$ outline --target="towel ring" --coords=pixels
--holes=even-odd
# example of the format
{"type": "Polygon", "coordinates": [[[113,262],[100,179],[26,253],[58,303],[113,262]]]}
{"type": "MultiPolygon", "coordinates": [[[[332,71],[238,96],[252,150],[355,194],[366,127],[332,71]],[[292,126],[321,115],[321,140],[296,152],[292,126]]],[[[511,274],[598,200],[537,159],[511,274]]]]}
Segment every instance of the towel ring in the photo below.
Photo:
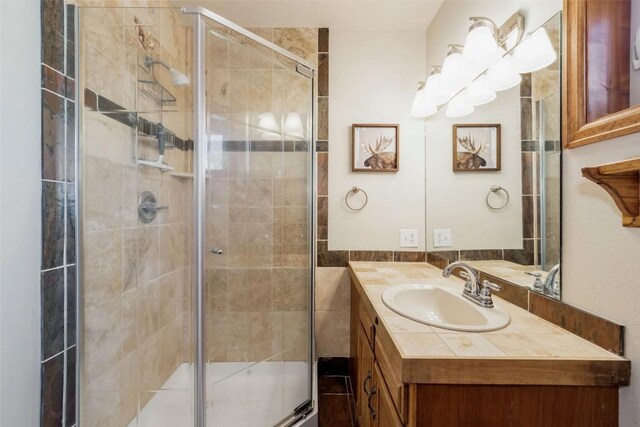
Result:
{"type": "Polygon", "coordinates": [[[362,189],[354,186],[354,187],[347,192],[344,199],[347,206],[347,207],[353,211],[361,211],[367,205],[368,201],[368,196],[365,190],[362,189]],[[356,193],[361,192],[363,193],[365,198],[363,203],[361,207],[357,208],[352,207],[349,203],[349,196],[352,194],[358,194],[356,193]]]}
{"type": "Polygon", "coordinates": [[[504,208],[508,205],[510,196],[509,197],[509,192],[504,188],[501,186],[497,186],[493,185],[487,194],[485,198],[485,201],[488,207],[492,210],[496,211],[500,210],[504,208]],[[490,203],[489,199],[491,195],[500,192],[500,191],[504,192],[506,196],[506,201],[500,206],[495,206],[490,203]]]}

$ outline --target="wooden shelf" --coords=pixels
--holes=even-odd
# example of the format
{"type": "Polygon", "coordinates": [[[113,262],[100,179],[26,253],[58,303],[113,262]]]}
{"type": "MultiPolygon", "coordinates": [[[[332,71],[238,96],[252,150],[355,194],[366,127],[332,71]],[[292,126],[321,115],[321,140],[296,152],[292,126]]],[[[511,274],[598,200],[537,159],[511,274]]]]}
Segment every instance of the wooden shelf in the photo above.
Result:
{"type": "Polygon", "coordinates": [[[623,227],[640,227],[640,158],[636,158],[627,160],[593,167],[586,167],[581,170],[584,177],[598,184],[610,194],[622,214],[623,227]]]}

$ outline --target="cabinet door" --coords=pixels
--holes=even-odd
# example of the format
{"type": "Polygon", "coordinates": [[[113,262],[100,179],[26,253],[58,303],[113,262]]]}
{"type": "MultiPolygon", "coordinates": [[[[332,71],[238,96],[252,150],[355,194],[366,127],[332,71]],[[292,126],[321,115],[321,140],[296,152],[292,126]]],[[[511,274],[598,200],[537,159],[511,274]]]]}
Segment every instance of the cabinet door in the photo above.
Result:
{"type": "Polygon", "coordinates": [[[368,427],[372,426],[371,411],[372,405],[371,390],[373,378],[373,352],[363,328],[360,326],[357,331],[358,336],[357,357],[358,380],[354,387],[358,387],[357,400],[357,414],[360,427],[368,427]]]}
{"type": "Polygon", "coordinates": [[[373,395],[371,400],[375,401],[373,419],[372,427],[402,427],[403,425],[398,415],[383,377],[377,364],[377,362],[374,367],[372,393],[373,395]]]}

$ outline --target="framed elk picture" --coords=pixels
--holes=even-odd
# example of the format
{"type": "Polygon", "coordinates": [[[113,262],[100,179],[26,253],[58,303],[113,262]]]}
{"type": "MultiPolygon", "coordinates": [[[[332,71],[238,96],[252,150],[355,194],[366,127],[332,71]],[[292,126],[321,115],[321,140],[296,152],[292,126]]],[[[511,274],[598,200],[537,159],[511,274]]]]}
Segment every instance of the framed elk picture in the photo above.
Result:
{"type": "Polygon", "coordinates": [[[453,126],[453,172],[460,172],[485,171],[497,171],[501,170],[501,139],[500,141],[501,128],[500,124],[461,124],[453,126]]]}
{"type": "Polygon", "coordinates": [[[398,172],[399,168],[399,125],[395,124],[352,124],[352,172],[398,172]]]}

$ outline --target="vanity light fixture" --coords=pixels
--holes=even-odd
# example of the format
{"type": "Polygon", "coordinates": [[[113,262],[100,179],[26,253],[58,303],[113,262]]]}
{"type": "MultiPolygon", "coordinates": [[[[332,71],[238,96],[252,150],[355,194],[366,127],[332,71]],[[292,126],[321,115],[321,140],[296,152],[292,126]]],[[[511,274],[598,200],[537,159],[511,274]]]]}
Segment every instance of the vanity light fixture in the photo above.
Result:
{"type": "Polygon", "coordinates": [[[494,91],[502,91],[507,90],[516,86],[521,83],[522,77],[514,68],[513,59],[511,55],[507,54],[496,64],[489,69],[486,74],[488,83],[494,91]]]}
{"type": "Polygon", "coordinates": [[[451,44],[449,47],[447,56],[444,60],[441,73],[442,77],[442,89],[448,98],[454,95],[471,83],[474,76],[468,62],[463,55],[463,45],[451,44]]]}
{"type": "Polygon", "coordinates": [[[489,83],[487,76],[484,74],[479,77],[467,87],[467,94],[470,104],[474,106],[478,106],[486,104],[496,99],[496,94],[495,92],[489,83]]]}
{"type": "Polygon", "coordinates": [[[447,108],[445,114],[448,118],[457,118],[461,117],[466,116],[473,113],[474,107],[469,100],[468,95],[467,89],[460,92],[447,104],[447,108]]]}
{"type": "Polygon", "coordinates": [[[265,112],[258,115],[259,121],[258,127],[262,129],[262,137],[268,140],[276,140],[281,138],[279,134],[280,130],[279,126],[276,121],[274,113],[270,112],[265,112]]]}
{"type": "Polygon", "coordinates": [[[550,65],[556,61],[557,56],[545,29],[541,27],[523,40],[515,49],[513,55],[515,70],[520,73],[530,73],[544,68],[550,65]]]}

